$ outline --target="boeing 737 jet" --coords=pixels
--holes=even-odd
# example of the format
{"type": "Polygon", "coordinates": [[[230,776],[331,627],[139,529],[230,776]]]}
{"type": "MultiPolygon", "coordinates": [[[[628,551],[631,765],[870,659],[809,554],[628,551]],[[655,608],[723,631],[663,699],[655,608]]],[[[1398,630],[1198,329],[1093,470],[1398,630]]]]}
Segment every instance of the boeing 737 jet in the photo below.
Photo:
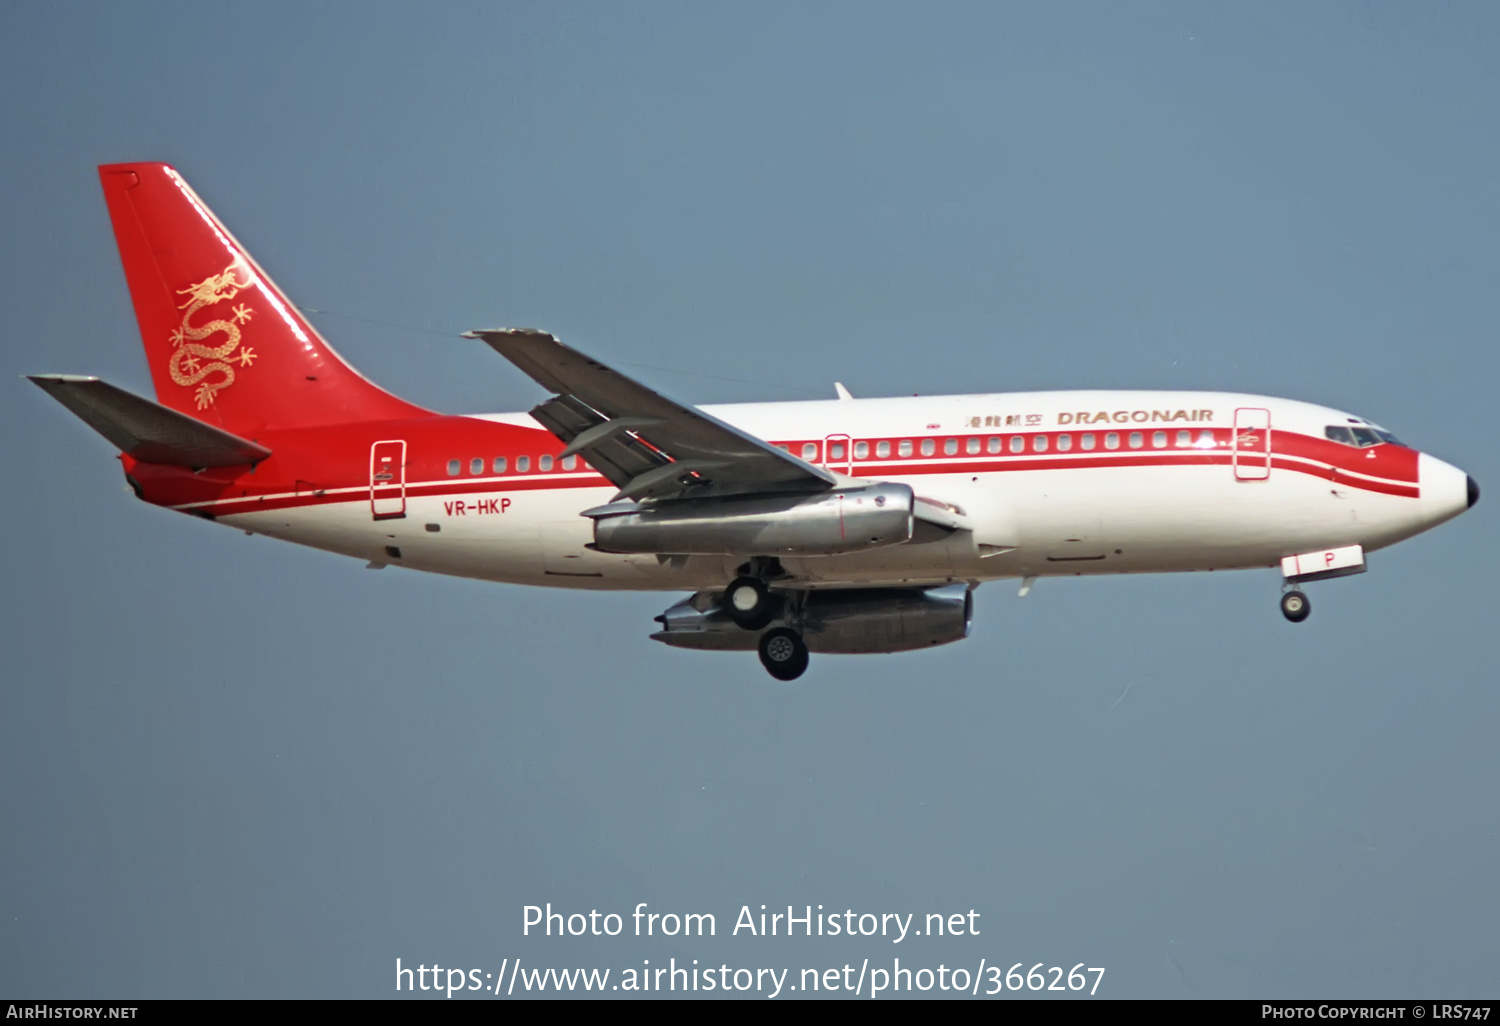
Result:
{"type": "Polygon", "coordinates": [[[101,166],[101,181],[153,381],[155,402],[90,376],[40,375],[31,379],[118,448],[126,480],[140,500],[243,530],[388,565],[515,584],[690,593],[660,614],[653,638],[674,647],[758,652],[765,669],[782,681],[801,676],[812,653],[883,653],[925,648],[968,636],[974,590],[985,581],[1053,576],[1271,568],[1282,573],[1281,611],[1293,623],[1310,614],[1303,583],[1365,571],[1367,554],[1432,528],[1473,506],[1480,492],[1472,478],[1361,417],[1310,403],[1255,395],[1201,392],[1071,391],[860,399],[839,386],[837,399],[700,407],[675,402],[537,329],[469,331],[550,394],[527,413],[446,415],[420,408],[378,388],[340,358],[173,168],[157,162],[101,166]]]}

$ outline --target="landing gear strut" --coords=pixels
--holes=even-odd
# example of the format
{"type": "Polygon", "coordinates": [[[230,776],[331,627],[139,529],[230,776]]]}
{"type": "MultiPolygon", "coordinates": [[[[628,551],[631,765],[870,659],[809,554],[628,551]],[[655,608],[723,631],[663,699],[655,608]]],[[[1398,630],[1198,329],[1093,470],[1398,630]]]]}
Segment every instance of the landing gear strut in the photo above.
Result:
{"type": "Polygon", "coordinates": [[[763,580],[757,577],[747,575],[738,577],[728,586],[723,595],[722,606],[726,614],[740,627],[746,630],[760,630],[770,623],[776,612],[777,601],[763,580]]]}
{"type": "Polygon", "coordinates": [[[1280,601],[1281,610],[1286,619],[1294,623],[1299,623],[1307,619],[1310,614],[1310,604],[1305,594],[1300,590],[1292,589],[1284,592],[1280,601]]]}
{"type": "Polygon", "coordinates": [[[759,642],[760,660],[767,671],[778,680],[791,681],[801,676],[807,669],[809,662],[808,648],[798,633],[786,627],[779,627],[764,633],[759,642]]]}

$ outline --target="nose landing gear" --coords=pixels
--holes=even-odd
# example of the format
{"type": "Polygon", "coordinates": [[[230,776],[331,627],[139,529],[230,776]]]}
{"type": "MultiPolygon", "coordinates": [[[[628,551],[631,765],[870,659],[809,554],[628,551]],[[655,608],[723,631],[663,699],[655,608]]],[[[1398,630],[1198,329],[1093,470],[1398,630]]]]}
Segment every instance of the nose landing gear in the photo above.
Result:
{"type": "Polygon", "coordinates": [[[1287,556],[1281,560],[1283,579],[1283,592],[1280,603],[1283,615],[1292,623],[1300,623],[1310,616],[1310,601],[1300,589],[1301,584],[1365,573],[1367,569],[1362,544],[1352,544],[1318,551],[1287,556]]]}
{"type": "Polygon", "coordinates": [[[1284,592],[1280,600],[1281,610],[1286,619],[1294,623],[1299,623],[1307,619],[1310,614],[1310,602],[1302,591],[1295,589],[1291,589],[1284,592]]]}

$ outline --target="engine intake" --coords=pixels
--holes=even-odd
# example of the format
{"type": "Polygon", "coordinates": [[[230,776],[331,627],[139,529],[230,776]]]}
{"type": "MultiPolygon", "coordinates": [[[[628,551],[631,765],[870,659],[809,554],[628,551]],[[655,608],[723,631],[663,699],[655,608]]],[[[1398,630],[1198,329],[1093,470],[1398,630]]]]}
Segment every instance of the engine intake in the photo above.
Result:
{"type": "Polygon", "coordinates": [[[914,495],[909,485],[881,483],[864,487],[834,490],[815,494],[763,495],[638,503],[615,503],[584,512],[595,521],[595,550],[616,554],[763,555],[833,555],[904,543],[912,538],[914,495]]]}

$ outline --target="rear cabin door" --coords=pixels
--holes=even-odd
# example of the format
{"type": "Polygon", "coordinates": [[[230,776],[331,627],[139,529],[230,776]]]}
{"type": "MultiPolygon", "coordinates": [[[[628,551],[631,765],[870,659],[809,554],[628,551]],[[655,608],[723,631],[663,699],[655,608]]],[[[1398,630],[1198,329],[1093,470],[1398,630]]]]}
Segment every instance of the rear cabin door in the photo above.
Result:
{"type": "Polygon", "coordinates": [[[852,474],[852,443],[849,435],[843,434],[834,434],[826,437],[824,441],[824,465],[826,469],[846,474],[852,474]]]}
{"type": "Polygon", "coordinates": [[[405,466],[406,444],[405,440],[387,440],[375,442],[371,449],[370,470],[370,490],[372,517],[376,520],[401,518],[405,516],[405,466]]]}
{"type": "Polygon", "coordinates": [[[1270,420],[1270,410],[1261,408],[1240,408],[1235,411],[1233,454],[1235,477],[1239,480],[1267,480],[1271,471],[1270,420]]]}

